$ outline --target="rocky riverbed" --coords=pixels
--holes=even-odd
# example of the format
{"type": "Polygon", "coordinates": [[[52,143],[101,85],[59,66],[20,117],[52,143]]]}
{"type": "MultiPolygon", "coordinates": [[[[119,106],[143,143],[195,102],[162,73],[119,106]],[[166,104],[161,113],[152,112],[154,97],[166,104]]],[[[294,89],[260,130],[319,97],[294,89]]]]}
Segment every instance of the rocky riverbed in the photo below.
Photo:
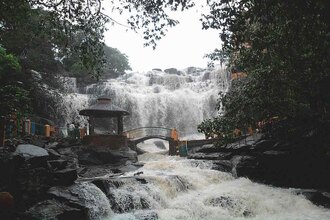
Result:
{"type": "Polygon", "coordinates": [[[0,147],[0,219],[91,219],[95,208],[88,207],[87,198],[82,189],[88,187],[88,190],[99,190],[95,185],[90,183],[97,177],[103,176],[114,177],[125,172],[135,170],[142,166],[137,160],[137,153],[127,148],[122,148],[118,150],[110,150],[105,147],[99,147],[83,145],[79,140],[59,139],[58,140],[40,137],[25,137],[25,138],[14,140],[7,142],[5,147],[0,147]],[[82,187],[83,181],[85,185],[82,187]]]}

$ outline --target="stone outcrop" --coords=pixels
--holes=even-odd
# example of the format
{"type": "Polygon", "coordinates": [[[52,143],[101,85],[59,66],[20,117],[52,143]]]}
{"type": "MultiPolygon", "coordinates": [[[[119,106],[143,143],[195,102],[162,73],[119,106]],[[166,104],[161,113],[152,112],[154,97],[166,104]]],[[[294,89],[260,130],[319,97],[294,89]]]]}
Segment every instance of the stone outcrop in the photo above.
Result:
{"type": "Polygon", "coordinates": [[[166,69],[163,71],[169,74],[181,75],[184,73],[182,71],[178,70],[175,68],[170,68],[166,69]]]}
{"type": "Polygon", "coordinates": [[[232,173],[235,177],[247,177],[255,181],[267,184],[283,187],[290,187],[307,189],[301,193],[315,203],[328,207],[330,203],[329,196],[326,192],[330,192],[330,180],[328,172],[330,169],[329,141],[324,140],[319,140],[318,137],[304,137],[298,140],[289,142],[277,141],[265,138],[261,135],[256,136],[251,136],[236,142],[219,147],[212,145],[205,145],[190,149],[188,158],[204,160],[214,160],[213,169],[232,173]],[[315,191],[308,189],[315,189],[315,191]]]}
{"type": "MultiPolygon", "coordinates": [[[[105,147],[96,147],[83,145],[79,140],[71,140],[67,139],[59,140],[54,140],[42,138],[39,140],[35,137],[27,137],[27,138],[10,141],[9,145],[0,148],[0,176],[5,178],[0,178],[0,195],[11,195],[12,208],[6,206],[0,207],[0,219],[78,219],[90,219],[88,212],[89,208],[77,196],[78,189],[74,190],[73,186],[77,188],[77,182],[79,176],[93,178],[97,176],[102,176],[110,172],[122,174],[123,172],[137,170],[142,164],[137,163],[137,154],[127,147],[119,148],[115,150],[110,150],[105,147]],[[39,146],[32,144],[36,142],[39,146]]],[[[2,199],[0,204],[7,204],[9,200],[2,199]]]]}

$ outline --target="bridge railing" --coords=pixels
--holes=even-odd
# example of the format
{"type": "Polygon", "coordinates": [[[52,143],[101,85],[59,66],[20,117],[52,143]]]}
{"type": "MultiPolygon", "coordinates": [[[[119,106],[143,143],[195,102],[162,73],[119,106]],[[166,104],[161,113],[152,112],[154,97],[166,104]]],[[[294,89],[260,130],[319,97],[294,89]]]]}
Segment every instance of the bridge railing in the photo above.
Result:
{"type": "Polygon", "coordinates": [[[133,129],[131,130],[125,131],[122,133],[126,134],[127,138],[133,139],[150,136],[158,136],[167,137],[171,137],[171,135],[172,129],[161,127],[142,127],[140,128],[133,129]]]}

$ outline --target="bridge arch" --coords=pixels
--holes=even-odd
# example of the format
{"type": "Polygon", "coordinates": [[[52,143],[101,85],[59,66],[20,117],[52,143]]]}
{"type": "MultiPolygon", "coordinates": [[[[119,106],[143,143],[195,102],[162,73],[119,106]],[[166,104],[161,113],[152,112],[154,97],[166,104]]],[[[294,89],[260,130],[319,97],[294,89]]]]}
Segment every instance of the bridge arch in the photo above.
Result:
{"type": "Polygon", "coordinates": [[[176,153],[176,147],[178,139],[178,135],[175,129],[173,129],[162,127],[141,127],[135,129],[129,130],[124,132],[128,139],[128,145],[132,148],[137,148],[137,144],[150,139],[161,139],[169,142],[169,154],[171,155],[175,155],[176,153]]]}

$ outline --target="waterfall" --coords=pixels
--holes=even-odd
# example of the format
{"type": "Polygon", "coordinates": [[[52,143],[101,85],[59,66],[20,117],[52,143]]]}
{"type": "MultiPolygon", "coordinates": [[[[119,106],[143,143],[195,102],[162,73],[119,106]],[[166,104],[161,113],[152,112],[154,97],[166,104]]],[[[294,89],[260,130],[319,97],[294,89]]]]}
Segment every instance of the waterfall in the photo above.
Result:
{"type": "Polygon", "coordinates": [[[94,102],[98,96],[105,95],[111,97],[113,103],[118,106],[129,111],[131,115],[124,118],[124,122],[125,130],[141,127],[152,126],[158,126],[172,128],[177,128],[182,136],[197,134],[197,125],[206,119],[216,115],[216,103],[219,91],[225,91],[228,87],[228,82],[227,72],[223,69],[201,69],[192,67],[181,71],[177,71],[169,73],[158,70],[154,70],[142,73],[136,72],[127,73],[116,79],[110,79],[104,82],[90,85],[83,89],[81,94],[69,94],[65,100],[66,112],[66,122],[71,124],[71,120],[77,120],[86,123],[78,114],[79,110],[94,102]]]}
{"type": "Polygon", "coordinates": [[[105,194],[97,187],[94,184],[85,182],[87,183],[81,183],[77,184],[72,187],[71,191],[79,197],[80,201],[84,201],[83,202],[88,209],[89,211],[88,213],[91,220],[100,220],[104,218],[104,217],[111,216],[113,213],[110,206],[109,202],[105,194]]]}

